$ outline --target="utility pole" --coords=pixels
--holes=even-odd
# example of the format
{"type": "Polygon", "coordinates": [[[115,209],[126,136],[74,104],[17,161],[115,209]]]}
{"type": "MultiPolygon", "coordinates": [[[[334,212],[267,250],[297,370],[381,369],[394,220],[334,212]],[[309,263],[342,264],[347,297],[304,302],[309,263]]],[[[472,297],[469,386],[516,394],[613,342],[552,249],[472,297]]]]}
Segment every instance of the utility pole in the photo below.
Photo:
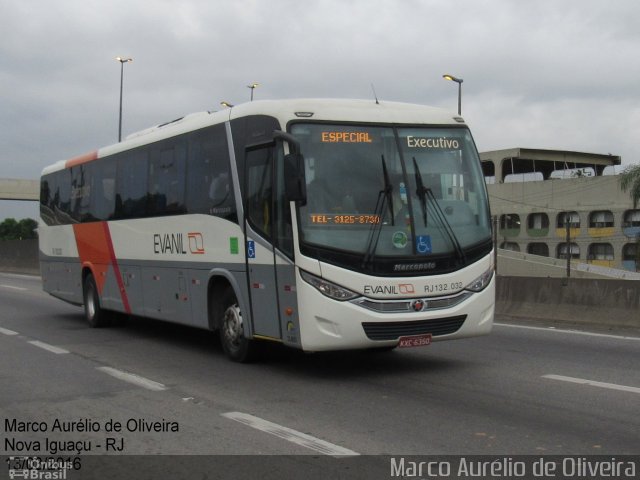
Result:
{"type": "Polygon", "coordinates": [[[118,142],[121,142],[122,130],[122,109],[123,87],[123,68],[125,63],[133,62],[133,59],[131,58],[116,57],[116,60],[120,62],[121,66],[120,92],[119,111],[119,117],[118,138],[118,142]]]}
{"type": "Polygon", "coordinates": [[[494,259],[494,269],[497,276],[498,264],[497,266],[498,254],[498,216],[494,214],[493,219],[493,237],[494,259]]]}
{"type": "Polygon", "coordinates": [[[570,277],[570,261],[571,257],[570,228],[570,218],[568,214],[565,221],[566,235],[566,244],[567,248],[566,250],[567,254],[566,271],[566,276],[567,284],[570,277]]]}

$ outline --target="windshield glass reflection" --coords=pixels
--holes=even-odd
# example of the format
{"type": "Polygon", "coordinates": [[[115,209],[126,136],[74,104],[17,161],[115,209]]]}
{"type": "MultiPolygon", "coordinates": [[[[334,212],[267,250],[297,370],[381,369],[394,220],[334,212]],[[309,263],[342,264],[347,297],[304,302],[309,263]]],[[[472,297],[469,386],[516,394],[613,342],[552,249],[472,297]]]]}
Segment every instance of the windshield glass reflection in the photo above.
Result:
{"type": "Polygon", "coordinates": [[[435,255],[448,254],[463,257],[465,248],[490,239],[490,225],[484,182],[475,147],[467,128],[403,128],[317,124],[295,124],[291,131],[300,141],[305,163],[308,202],[299,211],[301,237],[303,244],[361,255],[366,262],[367,257],[418,257],[423,260],[435,255]]]}

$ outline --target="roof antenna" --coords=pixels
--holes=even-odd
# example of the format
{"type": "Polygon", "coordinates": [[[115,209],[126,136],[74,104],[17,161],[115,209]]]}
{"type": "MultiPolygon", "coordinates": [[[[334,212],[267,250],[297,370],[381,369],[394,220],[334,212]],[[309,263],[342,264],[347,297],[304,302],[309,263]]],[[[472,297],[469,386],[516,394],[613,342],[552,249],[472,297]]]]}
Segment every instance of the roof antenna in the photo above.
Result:
{"type": "Polygon", "coordinates": [[[379,105],[378,97],[377,96],[374,85],[375,84],[371,83],[371,87],[374,95],[375,101],[376,104],[379,105]]]}

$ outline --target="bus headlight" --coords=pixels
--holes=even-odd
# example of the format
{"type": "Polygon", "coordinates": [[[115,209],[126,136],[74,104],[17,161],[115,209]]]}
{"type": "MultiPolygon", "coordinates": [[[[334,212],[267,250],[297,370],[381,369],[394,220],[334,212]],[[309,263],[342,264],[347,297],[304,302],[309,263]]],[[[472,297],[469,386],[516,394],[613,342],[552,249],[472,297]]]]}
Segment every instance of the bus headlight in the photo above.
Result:
{"type": "Polygon", "coordinates": [[[466,286],[465,289],[466,290],[474,292],[479,292],[488,286],[493,276],[494,270],[492,265],[489,269],[480,276],[466,286]]]}
{"type": "Polygon", "coordinates": [[[300,270],[300,275],[305,281],[313,286],[323,294],[328,297],[340,301],[350,300],[359,296],[360,295],[356,293],[304,271],[300,270]]]}

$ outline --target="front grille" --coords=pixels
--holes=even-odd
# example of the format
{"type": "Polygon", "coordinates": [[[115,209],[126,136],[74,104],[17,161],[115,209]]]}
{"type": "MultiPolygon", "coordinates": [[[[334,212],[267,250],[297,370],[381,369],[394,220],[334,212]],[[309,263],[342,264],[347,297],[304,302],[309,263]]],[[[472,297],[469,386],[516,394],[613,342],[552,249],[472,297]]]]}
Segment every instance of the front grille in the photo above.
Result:
{"type": "Polygon", "coordinates": [[[386,322],[367,322],[361,323],[368,338],[372,340],[395,340],[402,336],[408,336],[424,334],[432,334],[433,337],[454,333],[460,329],[466,319],[466,315],[459,315],[461,316],[414,321],[386,322]]]}
{"type": "MultiPolygon", "coordinates": [[[[385,313],[391,313],[416,312],[412,307],[412,301],[418,299],[400,300],[380,300],[363,297],[359,297],[351,302],[362,307],[378,312],[385,313]]],[[[439,309],[450,308],[461,303],[471,296],[473,292],[465,291],[454,295],[442,297],[427,297],[419,299],[425,303],[422,311],[427,311],[439,309]]]]}

